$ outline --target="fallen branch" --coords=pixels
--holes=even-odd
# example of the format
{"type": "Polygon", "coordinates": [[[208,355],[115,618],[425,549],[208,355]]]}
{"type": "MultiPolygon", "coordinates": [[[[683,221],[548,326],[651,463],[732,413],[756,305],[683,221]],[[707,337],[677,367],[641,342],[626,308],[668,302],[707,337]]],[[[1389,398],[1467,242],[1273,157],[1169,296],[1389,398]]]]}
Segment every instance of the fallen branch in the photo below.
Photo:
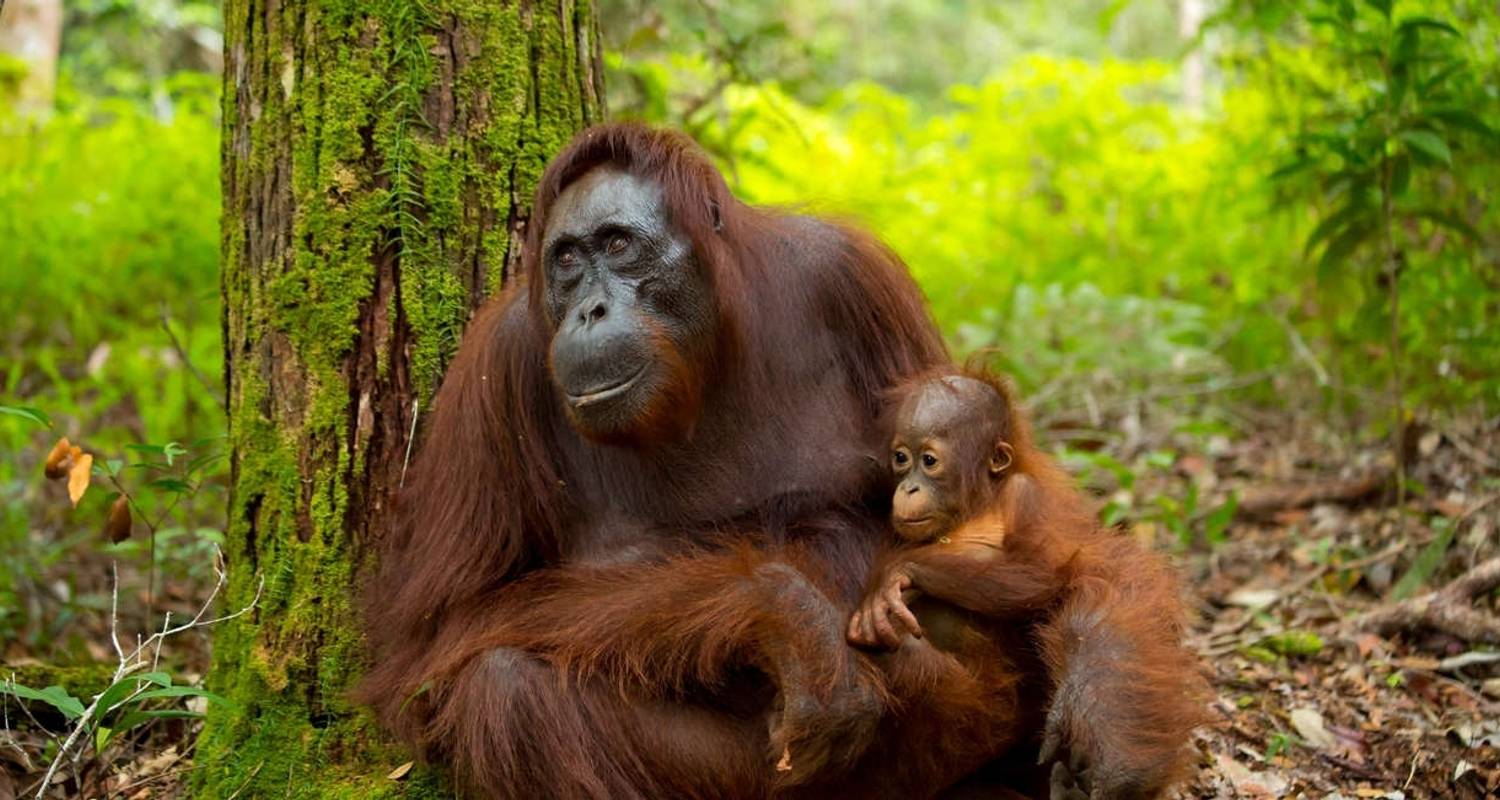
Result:
{"type": "Polygon", "coordinates": [[[1441,589],[1371,611],[1355,619],[1353,623],[1358,629],[1375,631],[1383,635],[1427,629],[1438,630],[1466,641],[1500,644],[1500,617],[1471,607],[1473,599],[1489,592],[1500,585],[1500,556],[1482,562],[1441,589]]]}
{"type": "Polygon", "coordinates": [[[1236,513],[1242,517],[1255,518],[1268,517],[1280,511],[1302,508],[1321,503],[1353,504],[1367,499],[1384,489],[1390,482],[1390,471],[1383,469],[1352,479],[1343,479],[1288,485],[1251,487],[1240,495],[1236,513]]]}

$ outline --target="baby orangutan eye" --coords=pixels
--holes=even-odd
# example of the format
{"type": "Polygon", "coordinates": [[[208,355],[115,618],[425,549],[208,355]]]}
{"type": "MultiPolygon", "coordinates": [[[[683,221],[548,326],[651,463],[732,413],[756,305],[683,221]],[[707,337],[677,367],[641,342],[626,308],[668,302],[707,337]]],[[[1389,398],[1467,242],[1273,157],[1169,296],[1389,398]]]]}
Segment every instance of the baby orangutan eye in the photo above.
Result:
{"type": "Polygon", "coordinates": [[[924,453],[922,457],[923,465],[929,469],[937,465],[937,459],[932,453],[924,453]]]}
{"type": "Polygon", "coordinates": [[[894,453],[893,458],[894,463],[899,466],[903,466],[908,463],[909,457],[905,451],[898,450],[894,453]]]}

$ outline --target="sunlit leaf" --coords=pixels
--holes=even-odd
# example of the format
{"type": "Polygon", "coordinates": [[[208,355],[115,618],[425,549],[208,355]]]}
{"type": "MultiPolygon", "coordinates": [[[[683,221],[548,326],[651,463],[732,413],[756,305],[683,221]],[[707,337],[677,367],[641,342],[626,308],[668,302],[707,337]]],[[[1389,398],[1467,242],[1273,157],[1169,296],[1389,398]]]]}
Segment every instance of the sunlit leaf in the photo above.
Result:
{"type": "Polygon", "coordinates": [[[44,462],[44,476],[51,480],[59,480],[67,475],[72,465],[73,453],[74,449],[67,438],[63,437],[56,443],[47,456],[44,462]]]}
{"type": "Polygon", "coordinates": [[[0,405],[0,415],[7,415],[29,420],[50,428],[52,423],[49,417],[41,410],[31,407],[0,405]]]}
{"type": "Polygon", "coordinates": [[[81,453],[74,458],[68,473],[68,494],[72,504],[75,508],[90,485],[92,474],[92,468],[93,455],[86,453],[81,453]]]}

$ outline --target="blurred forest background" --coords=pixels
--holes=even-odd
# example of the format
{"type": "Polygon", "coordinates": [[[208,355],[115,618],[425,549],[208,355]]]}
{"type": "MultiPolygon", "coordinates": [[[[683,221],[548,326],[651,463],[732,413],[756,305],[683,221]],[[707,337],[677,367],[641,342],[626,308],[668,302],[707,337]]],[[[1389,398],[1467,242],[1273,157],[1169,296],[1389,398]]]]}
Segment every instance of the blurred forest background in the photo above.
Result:
{"type": "MultiPolygon", "coordinates": [[[[1341,613],[1292,611],[1270,584],[1331,600],[1407,598],[1493,555],[1500,433],[1500,6],[1489,0],[1005,0],[814,0],[793,4],[681,0],[600,0],[610,114],[685,128],[715,155],[741,198],[847,216],[875,230],[908,261],[959,354],[988,348],[1019,386],[1053,446],[1103,500],[1106,520],[1186,557],[1204,618],[1194,622],[1205,654],[1234,654],[1220,688],[1235,711],[1260,705],[1236,696],[1318,690],[1317,666],[1344,668],[1315,631],[1341,613]],[[1274,493],[1291,481],[1314,493],[1306,498],[1274,493]]],[[[0,17],[0,559],[0,653],[21,684],[63,683],[55,664],[81,669],[71,695],[86,696],[88,664],[107,657],[112,559],[124,573],[119,618],[154,630],[161,608],[192,610],[212,587],[224,502],[219,276],[220,13],[217,4],[180,0],[8,0],[0,17]],[[150,479],[131,501],[151,529],[117,543],[99,532],[114,496],[107,485],[70,508],[62,486],[41,481],[38,463],[60,434],[98,453],[96,485],[126,473],[150,479]]],[[[1308,762],[1379,788],[1385,751],[1349,712],[1323,708],[1326,726],[1270,709],[1215,734],[1244,773],[1220,763],[1219,781],[1302,780],[1284,759],[1292,745],[1338,758],[1308,762]]],[[[1412,674],[1463,687],[1468,712],[1494,712],[1492,672],[1465,676],[1385,652],[1370,681],[1380,691],[1409,692],[1412,674]]],[[[1496,781],[1480,756],[1453,751],[1434,780],[1496,781]]],[[[170,658],[177,685],[193,684],[206,663],[206,636],[170,658]]],[[[1452,635],[1422,649],[1432,659],[1468,653],[1470,644],[1452,635]]],[[[1469,730],[1462,747],[1493,747],[1500,733],[1469,730]]],[[[1402,749],[1391,771],[1418,763],[1402,749]]]]}

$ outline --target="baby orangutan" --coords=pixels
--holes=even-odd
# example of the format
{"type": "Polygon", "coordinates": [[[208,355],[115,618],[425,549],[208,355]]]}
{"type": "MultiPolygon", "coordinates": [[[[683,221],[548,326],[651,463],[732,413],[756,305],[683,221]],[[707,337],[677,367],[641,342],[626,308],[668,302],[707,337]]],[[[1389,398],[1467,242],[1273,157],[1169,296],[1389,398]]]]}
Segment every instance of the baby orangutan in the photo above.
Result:
{"type": "Polygon", "coordinates": [[[1035,546],[1038,531],[1022,531],[1026,542],[1017,542],[1008,556],[1004,547],[1009,533],[1036,518],[1041,489],[1030,471],[1030,445],[1016,424],[1010,396],[1000,383],[971,375],[949,374],[920,381],[903,394],[895,412],[890,464],[897,482],[892,503],[892,526],[908,547],[887,556],[903,560],[868,596],[851,618],[848,635],[852,644],[898,648],[908,633],[921,640],[926,629],[910,605],[923,596],[944,602],[927,610],[951,624],[950,605],[985,615],[1040,609],[1060,594],[1062,558],[1035,546]]]}
{"type": "Polygon", "coordinates": [[[890,455],[895,481],[891,524],[904,543],[879,559],[867,593],[848,623],[847,639],[857,646],[892,652],[876,655],[897,709],[892,726],[951,756],[957,749],[977,767],[1002,756],[1011,775],[1027,769],[1037,790],[1055,798],[1148,798],[1160,795],[1184,770],[1189,732],[1204,714],[1195,659],[1182,645],[1181,609],[1172,572],[1165,562],[1132,540],[1100,527],[1092,505],[1053,461],[1032,445],[1028,426],[1003,385],[983,375],[948,372],[920,376],[895,398],[890,455]],[[1100,731],[1115,731],[1124,738],[1102,739],[1100,731]]]}

